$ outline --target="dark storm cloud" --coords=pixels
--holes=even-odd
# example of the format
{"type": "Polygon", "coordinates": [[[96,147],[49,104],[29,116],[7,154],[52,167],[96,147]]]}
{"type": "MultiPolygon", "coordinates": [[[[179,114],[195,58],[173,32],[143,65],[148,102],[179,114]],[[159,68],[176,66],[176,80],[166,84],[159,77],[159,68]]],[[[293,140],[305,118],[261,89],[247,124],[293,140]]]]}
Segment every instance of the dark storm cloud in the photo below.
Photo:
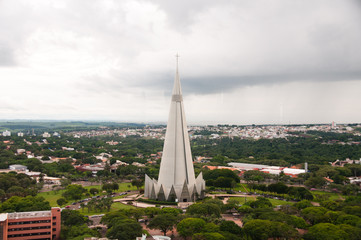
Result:
{"type": "MultiPolygon", "coordinates": [[[[324,82],[357,80],[361,81],[361,71],[340,72],[331,70],[328,72],[311,72],[295,73],[291,74],[289,73],[277,74],[250,75],[228,76],[230,75],[204,76],[200,77],[190,76],[181,77],[181,82],[184,95],[195,94],[210,94],[222,92],[229,92],[241,87],[261,85],[268,85],[291,82],[324,82]]],[[[129,85],[136,88],[141,88],[163,90],[167,96],[171,94],[174,78],[174,73],[169,73],[161,74],[163,73],[149,75],[149,80],[138,80],[141,78],[134,78],[133,81],[129,81],[129,85]],[[139,81],[134,81],[136,79],[139,81]]],[[[117,90],[122,84],[114,80],[110,82],[108,78],[107,84],[102,86],[106,89],[110,89],[117,90]]],[[[97,86],[94,90],[99,89],[97,86]]]]}

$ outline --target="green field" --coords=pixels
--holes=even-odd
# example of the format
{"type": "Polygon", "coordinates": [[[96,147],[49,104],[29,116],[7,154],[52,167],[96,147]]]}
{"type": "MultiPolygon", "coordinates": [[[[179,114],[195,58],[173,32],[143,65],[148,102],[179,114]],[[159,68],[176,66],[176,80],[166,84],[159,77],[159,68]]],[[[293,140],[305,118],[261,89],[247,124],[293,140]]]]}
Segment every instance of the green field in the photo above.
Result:
{"type": "MultiPolygon", "coordinates": [[[[244,204],[247,200],[247,202],[250,201],[255,201],[256,199],[257,198],[252,196],[248,196],[246,197],[232,197],[229,199],[234,199],[239,201],[241,203],[239,204],[244,204]]],[[[268,198],[266,199],[269,199],[273,206],[281,205],[285,205],[289,204],[290,205],[294,203],[286,201],[276,199],[268,198]]]]}
{"type": "Polygon", "coordinates": [[[256,197],[246,196],[248,197],[230,197],[230,199],[232,199],[236,200],[240,202],[240,204],[244,204],[247,200],[247,202],[250,201],[255,201],[256,199],[256,197]]]}
{"type": "MultiPolygon", "coordinates": [[[[130,205],[123,204],[119,202],[114,202],[111,207],[110,212],[116,211],[124,209],[128,209],[135,208],[134,206],[130,205]]],[[[88,210],[86,207],[83,211],[83,209],[79,209],[80,212],[84,215],[94,215],[105,214],[109,212],[107,211],[88,211],[88,210]]]]}
{"type": "Polygon", "coordinates": [[[247,184],[238,183],[234,189],[232,190],[237,191],[246,192],[250,192],[250,190],[247,185],[247,184]]]}
{"type": "MultiPolygon", "coordinates": [[[[52,207],[56,207],[58,206],[56,202],[58,199],[62,197],[62,193],[66,190],[61,190],[57,191],[53,191],[37,193],[39,194],[36,196],[41,196],[45,198],[46,201],[50,201],[49,202],[52,207]]],[[[129,183],[119,183],[119,189],[116,191],[114,192],[123,192],[129,190],[136,190],[136,187],[134,187],[129,183]],[[130,188],[128,187],[129,185],[130,187],[130,188]]],[[[101,185],[92,185],[94,186],[89,186],[83,187],[89,190],[91,188],[96,188],[100,190],[101,190],[101,185]]],[[[100,193],[104,195],[106,193],[100,193]]],[[[83,197],[86,198],[88,197],[83,197]]]]}
{"type": "Polygon", "coordinates": [[[348,196],[344,196],[338,193],[327,192],[321,191],[311,191],[311,192],[316,199],[316,195],[325,195],[326,198],[327,196],[327,200],[337,200],[344,199],[348,196]]]}

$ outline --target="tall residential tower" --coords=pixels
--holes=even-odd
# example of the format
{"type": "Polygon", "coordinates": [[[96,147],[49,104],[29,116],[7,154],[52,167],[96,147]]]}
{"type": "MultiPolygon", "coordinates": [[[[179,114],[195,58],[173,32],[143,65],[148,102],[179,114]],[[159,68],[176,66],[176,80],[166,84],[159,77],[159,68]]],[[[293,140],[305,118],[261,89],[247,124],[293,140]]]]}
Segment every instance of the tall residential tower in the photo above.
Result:
{"type": "Polygon", "coordinates": [[[157,199],[161,201],[176,201],[176,199],[181,202],[190,202],[203,197],[205,188],[205,183],[201,172],[197,178],[195,178],[191,151],[183,103],[183,100],[178,69],[178,55],[177,58],[177,66],[168,121],[159,174],[158,181],[145,176],[145,187],[144,196],[153,199],[157,199]]]}

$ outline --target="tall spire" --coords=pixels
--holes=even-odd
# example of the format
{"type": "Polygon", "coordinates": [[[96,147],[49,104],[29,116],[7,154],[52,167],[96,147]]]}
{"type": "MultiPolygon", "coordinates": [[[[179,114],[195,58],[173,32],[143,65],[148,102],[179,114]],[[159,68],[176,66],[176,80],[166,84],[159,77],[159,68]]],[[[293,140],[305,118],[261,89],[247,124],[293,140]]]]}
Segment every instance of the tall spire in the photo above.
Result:
{"type": "Polygon", "coordinates": [[[152,189],[151,184],[156,185],[156,191],[160,191],[160,187],[161,185],[166,197],[170,194],[172,187],[175,191],[178,198],[182,198],[181,201],[192,201],[187,193],[196,185],[200,196],[200,192],[206,186],[202,177],[195,178],[191,151],[189,138],[186,121],[178,67],[179,56],[177,53],[176,58],[176,74],[175,76],[169,115],[163,150],[158,182],[149,178],[146,178],[145,195],[147,197],[152,197],[151,193],[152,189]]]}
{"type": "Polygon", "coordinates": [[[180,55],[178,53],[175,55],[176,59],[176,72],[178,75],[178,71],[179,59],[180,55]]]}
{"type": "Polygon", "coordinates": [[[184,108],[179,74],[178,69],[178,63],[179,56],[177,53],[176,58],[176,62],[177,66],[170,109],[164,145],[159,177],[159,182],[162,182],[163,185],[171,187],[173,185],[180,186],[184,184],[184,181],[194,183],[195,180],[193,164],[187,127],[184,108]],[[169,175],[169,171],[174,172],[169,175]],[[171,175],[173,179],[169,179],[171,175]]]}
{"type": "Polygon", "coordinates": [[[173,96],[177,95],[181,95],[178,97],[182,98],[182,93],[180,84],[179,69],[178,71],[179,67],[179,57],[180,57],[177,53],[176,55],[176,74],[174,84],[173,90],[173,94],[172,98],[173,100],[173,96]]]}

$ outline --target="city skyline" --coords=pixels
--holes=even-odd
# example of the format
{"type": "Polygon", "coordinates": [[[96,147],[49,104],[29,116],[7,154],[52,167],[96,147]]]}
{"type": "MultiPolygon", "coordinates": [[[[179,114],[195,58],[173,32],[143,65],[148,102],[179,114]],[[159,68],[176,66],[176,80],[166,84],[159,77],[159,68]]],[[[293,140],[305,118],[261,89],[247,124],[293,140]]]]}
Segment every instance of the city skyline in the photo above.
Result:
{"type": "Polygon", "coordinates": [[[361,97],[358,92],[361,87],[361,49],[357,46],[361,39],[361,4],[357,1],[296,1],[291,4],[286,1],[231,1],[226,4],[215,1],[183,1],[175,4],[164,1],[38,1],[34,2],[2,0],[0,4],[0,81],[2,88],[0,99],[0,119],[80,120],[95,120],[125,122],[166,122],[169,105],[176,52],[180,54],[181,81],[185,93],[184,100],[187,110],[187,120],[188,124],[273,124],[348,123],[361,122],[361,97]]]}

